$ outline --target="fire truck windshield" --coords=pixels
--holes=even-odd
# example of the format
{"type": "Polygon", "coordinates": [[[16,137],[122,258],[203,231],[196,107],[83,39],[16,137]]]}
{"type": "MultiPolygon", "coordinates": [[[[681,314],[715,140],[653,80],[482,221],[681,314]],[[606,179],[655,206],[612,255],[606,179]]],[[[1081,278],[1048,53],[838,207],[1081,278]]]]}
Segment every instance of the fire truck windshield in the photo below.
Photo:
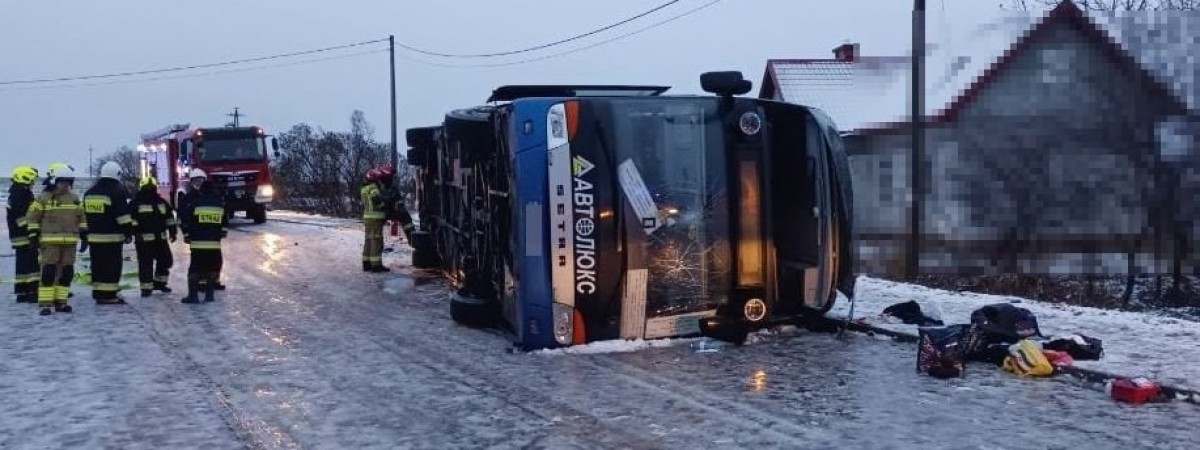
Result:
{"type": "Polygon", "coordinates": [[[648,268],[648,315],[668,314],[707,309],[724,300],[730,285],[730,226],[726,156],[723,132],[715,99],[667,99],[614,99],[610,104],[611,124],[620,189],[638,216],[625,218],[625,222],[641,223],[642,227],[626,226],[628,230],[645,228],[641,231],[627,233],[627,243],[634,246],[645,245],[644,261],[630,263],[648,268]]]}
{"type": "Polygon", "coordinates": [[[202,140],[199,149],[199,157],[201,161],[208,162],[261,161],[266,158],[266,147],[262,138],[247,138],[211,139],[202,140]]]}

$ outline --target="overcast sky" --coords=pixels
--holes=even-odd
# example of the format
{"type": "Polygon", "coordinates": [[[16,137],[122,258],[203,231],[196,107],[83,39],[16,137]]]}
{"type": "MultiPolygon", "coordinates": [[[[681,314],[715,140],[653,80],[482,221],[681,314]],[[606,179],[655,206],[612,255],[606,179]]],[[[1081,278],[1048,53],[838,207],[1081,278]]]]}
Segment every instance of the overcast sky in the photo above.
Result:
{"type": "MultiPolygon", "coordinates": [[[[159,0],[14,0],[6,4],[0,35],[0,81],[51,78],[145,70],[250,58],[396,36],[398,42],[442,53],[493,53],[542,44],[609,24],[660,4],[662,0],[436,0],[285,0],[166,2],[159,0]]],[[[510,62],[573,49],[652,24],[701,5],[711,0],[683,0],[667,9],[617,29],[551,49],[496,59],[446,60],[397,50],[399,130],[403,150],[403,128],[436,124],[446,110],[481,103],[497,85],[539,83],[666,84],[676,93],[699,93],[698,74],[708,70],[742,70],[758,89],[767,58],[825,58],[844,40],[859,42],[864,55],[902,55],[910,47],[911,0],[725,0],[690,16],[628,38],[558,58],[507,67],[446,68],[427,64],[477,64],[510,62]]],[[[332,130],[346,129],[352,110],[363,109],[381,141],[388,141],[389,102],[387,52],[307,64],[207,76],[111,84],[115,79],[39,85],[0,86],[0,168],[6,177],[14,165],[33,164],[41,169],[58,160],[86,171],[90,145],[98,156],[122,145],[135,145],[140,134],[174,123],[221,127],[235,105],[247,115],[242,124],[260,124],[273,134],[301,122],[332,130]]],[[[943,33],[945,24],[963,30],[997,14],[998,0],[928,0],[928,24],[931,40],[943,33]]],[[[386,43],[373,46],[265,63],[156,75],[175,77],[385,49],[386,43]]]]}

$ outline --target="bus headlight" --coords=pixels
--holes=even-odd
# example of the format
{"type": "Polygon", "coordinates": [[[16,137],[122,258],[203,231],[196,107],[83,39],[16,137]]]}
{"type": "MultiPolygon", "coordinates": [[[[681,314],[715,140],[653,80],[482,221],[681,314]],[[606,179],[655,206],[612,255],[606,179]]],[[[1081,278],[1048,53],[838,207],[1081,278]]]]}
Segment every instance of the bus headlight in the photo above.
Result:
{"type": "Polygon", "coordinates": [[[274,190],[272,185],[268,184],[264,184],[257,187],[256,197],[261,198],[272,199],[275,194],[274,190]]]}
{"type": "Polygon", "coordinates": [[[557,343],[561,345],[571,345],[574,340],[574,329],[573,325],[574,311],[572,307],[558,303],[553,303],[552,306],[554,336],[557,343]]]}
{"type": "Polygon", "coordinates": [[[550,107],[547,116],[547,149],[554,149],[566,144],[568,140],[566,121],[566,111],[564,103],[559,103],[550,107]]]}
{"type": "Polygon", "coordinates": [[[761,130],[762,124],[762,120],[758,113],[750,111],[742,114],[739,120],[739,127],[744,134],[748,135],[755,135],[761,130]]]}

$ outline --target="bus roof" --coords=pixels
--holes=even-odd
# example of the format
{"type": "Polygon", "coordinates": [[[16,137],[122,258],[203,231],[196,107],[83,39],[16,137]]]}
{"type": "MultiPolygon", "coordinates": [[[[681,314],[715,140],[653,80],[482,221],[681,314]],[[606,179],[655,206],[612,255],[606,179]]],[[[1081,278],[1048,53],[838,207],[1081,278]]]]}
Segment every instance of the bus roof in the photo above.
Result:
{"type": "Polygon", "coordinates": [[[657,96],[670,89],[669,86],[608,85],[507,85],[496,88],[488,99],[487,102],[510,101],[528,97],[584,97],[607,96],[657,96]]]}

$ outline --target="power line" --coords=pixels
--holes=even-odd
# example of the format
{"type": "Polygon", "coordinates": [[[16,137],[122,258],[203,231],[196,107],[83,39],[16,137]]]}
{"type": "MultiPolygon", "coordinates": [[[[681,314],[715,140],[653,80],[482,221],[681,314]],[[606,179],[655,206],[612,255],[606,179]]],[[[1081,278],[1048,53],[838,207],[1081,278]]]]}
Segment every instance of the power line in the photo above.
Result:
{"type": "Polygon", "coordinates": [[[361,42],[303,51],[279,54],[260,57],[220,62],[150,70],[126,72],[97,75],[90,75],[54,78],[0,81],[0,85],[10,85],[35,84],[96,79],[112,78],[191,70],[239,64],[285,58],[338,50],[384,42],[388,39],[378,39],[361,42]]]}
{"type": "Polygon", "coordinates": [[[609,30],[657,12],[679,2],[681,0],[671,0],[656,7],[620,21],[591,31],[548,43],[520,49],[493,53],[461,54],[441,53],[418,48],[401,43],[396,43],[398,47],[417,53],[433,56],[453,58],[484,58],[510,55],[530,52],[556,46],[609,30]]]}
{"type": "Polygon", "coordinates": [[[714,5],[723,0],[712,0],[697,7],[639,29],[601,41],[582,47],[548,55],[520,60],[500,63],[474,64],[449,64],[430,61],[398,55],[406,60],[422,64],[440,67],[455,68],[467,68],[498,67],[519,65],[551,59],[573,54],[613,42],[645,32],[691,15],[714,5]]]}
{"type": "Polygon", "coordinates": [[[77,88],[86,87],[111,85],[194,78],[226,74],[256,71],[295,66],[350,58],[388,52],[387,48],[369,51],[359,52],[320,58],[315,58],[276,64],[243,68],[214,71],[193,74],[118,80],[99,82],[61,85],[43,85],[12,88],[0,88],[0,92],[77,88]]]}

